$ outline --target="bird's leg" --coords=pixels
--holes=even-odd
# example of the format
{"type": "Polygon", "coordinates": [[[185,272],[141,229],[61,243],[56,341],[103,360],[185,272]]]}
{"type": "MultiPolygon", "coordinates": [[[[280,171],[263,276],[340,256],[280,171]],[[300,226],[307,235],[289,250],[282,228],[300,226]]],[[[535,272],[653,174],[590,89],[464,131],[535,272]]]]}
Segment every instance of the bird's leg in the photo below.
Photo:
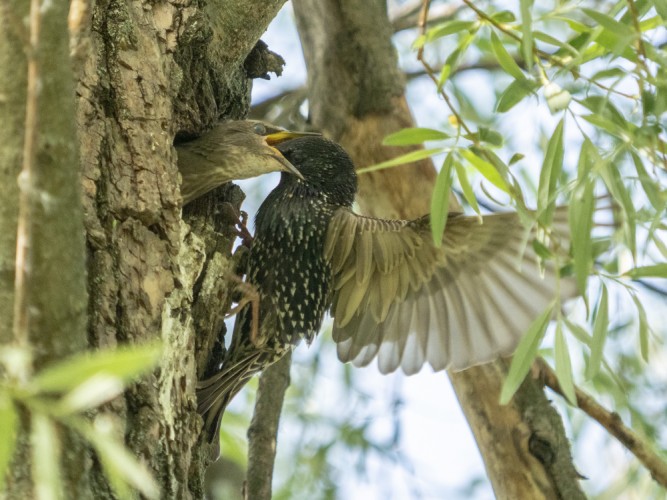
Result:
{"type": "Polygon", "coordinates": [[[236,306],[234,306],[227,312],[226,317],[231,317],[239,313],[246,305],[250,304],[251,310],[251,328],[250,339],[253,345],[257,345],[258,341],[259,319],[259,303],[260,297],[257,288],[252,284],[244,281],[236,275],[231,275],[230,278],[232,281],[236,281],[235,291],[239,294],[236,306]]]}
{"type": "Polygon", "coordinates": [[[242,245],[248,248],[252,248],[253,237],[247,227],[247,223],[248,215],[246,211],[238,210],[230,203],[226,202],[222,204],[222,212],[224,216],[228,218],[229,222],[234,224],[235,228],[234,233],[242,240],[242,245]]]}
{"type": "Polygon", "coordinates": [[[238,219],[237,224],[237,228],[239,232],[239,236],[241,239],[244,246],[251,249],[254,238],[247,227],[248,216],[247,212],[241,210],[238,219]]]}

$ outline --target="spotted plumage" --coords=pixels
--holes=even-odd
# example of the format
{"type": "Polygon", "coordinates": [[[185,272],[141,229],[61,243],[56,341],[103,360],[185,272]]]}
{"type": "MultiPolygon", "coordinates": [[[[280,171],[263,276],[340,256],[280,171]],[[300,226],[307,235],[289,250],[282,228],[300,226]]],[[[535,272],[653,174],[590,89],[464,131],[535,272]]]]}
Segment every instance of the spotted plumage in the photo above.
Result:
{"type": "MultiPolygon", "coordinates": [[[[541,270],[530,242],[536,229],[523,226],[516,212],[485,216],[481,224],[478,218],[450,213],[441,247],[433,244],[428,216],[411,221],[386,220],[359,216],[351,210],[358,184],[351,159],[340,146],[319,136],[291,140],[277,146],[286,159],[299,170],[304,179],[283,172],[280,184],[265,200],[256,216],[256,231],[246,278],[260,292],[258,337],[252,339],[251,306],[246,306],[237,317],[232,339],[220,372],[201,383],[198,390],[199,411],[204,415],[210,438],[215,436],[224,407],[254,374],[276,361],[302,340],[310,342],[319,329],[325,312],[329,309],[334,319],[333,336],[338,345],[339,358],[363,367],[376,358],[383,374],[400,368],[409,375],[427,363],[437,370],[448,368],[461,369],[512,353],[524,331],[553,299],[557,288],[563,296],[573,295],[575,286],[566,279],[557,284],[559,268],[548,261],[541,270]]],[[[556,210],[552,239],[560,249],[567,245],[567,210],[556,210]]]]}
{"type": "Polygon", "coordinates": [[[280,182],[261,205],[255,218],[255,235],[248,262],[247,281],[256,287],[259,293],[259,332],[252,343],[252,308],[249,304],[237,316],[231,344],[224,359],[220,372],[200,383],[198,391],[198,409],[205,417],[210,437],[215,437],[222,413],[227,404],[254,374],[276,361],[302,340],[310,343],[319,330],[324,315],[331,302],[331,265],[325,258],[325,246],[329,222],[339,207],[351,207],[357,188],[354,166],[342,149],[329,141],[324,142],[331,151],[327,154],[318,156],[319,141],[314,143],[294,140],[279,146],[281,153],[302,164],[302,174],[306,180],[302,180],[293,175],[283,174],[280,182]],[[321,161],[309,169],[307,158],[317,155],[321,161]],[[322,176],[326,181],[325,186],[317,180],[322,176]]]}

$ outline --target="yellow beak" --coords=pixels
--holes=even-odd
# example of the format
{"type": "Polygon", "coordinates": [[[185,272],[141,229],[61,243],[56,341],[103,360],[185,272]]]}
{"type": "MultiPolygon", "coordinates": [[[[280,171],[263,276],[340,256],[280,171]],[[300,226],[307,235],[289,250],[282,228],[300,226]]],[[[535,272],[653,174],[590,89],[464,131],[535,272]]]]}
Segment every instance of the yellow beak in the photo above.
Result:
{"type": "Polygon", "coordinates": [[[294,132],[286,130],[278,130],[278,131],[265,135],[265,141],[271,146],[279,144],[285,141],[301,137],[310,136],[321,136],[321,134],[316,132],[294,132]]]}
{"type": "Polygon", "coordinates": [[[297,176],[298,178],[303,179],[302,175],[297,168],[292,165],[274,146],[283,142],[301,137],[310,136],[320,136],[320,133],[310,132],[294,132],[286,130],[277,130],[279,131],[268,134],[264,136],[265,141],[275,153],[274,158],[278,161],[285,167],[285,171],[297,176]]]}

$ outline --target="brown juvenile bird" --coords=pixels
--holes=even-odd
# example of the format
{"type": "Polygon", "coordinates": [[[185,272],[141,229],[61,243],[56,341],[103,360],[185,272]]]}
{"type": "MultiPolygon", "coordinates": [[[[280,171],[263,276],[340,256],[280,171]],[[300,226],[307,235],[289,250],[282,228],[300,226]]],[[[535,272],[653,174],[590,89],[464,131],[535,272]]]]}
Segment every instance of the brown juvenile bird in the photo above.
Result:
{"type": "Polygon", "coordinates": [[[178,167],[182,177],[181,190],[184,205],[213,189],[229,181],[249,178],[272,172],[283,171],[299,176],[298,172],[275,147],[281,142],[298,137],[321,134],[288,131],[267,123],[255,120],[239,120],[218,123],[215,127],[198,138],[175,146],[178,154],[178,167]]]}
{"type": "MultiPolygon", "coordinates": [[[[358,216],[351,209],[358,186],[353,162],[340,146],[319,136],[292,140],[277,146],[286,159],[298,169],[303,178],[283,172],[279,185],[269,194],[257,213],[255,238],[249,256],[247,279],[259,292],[259,329],[252,329],[252,308],[248,305],[238,314],[232,338],[220,372],[198,384],[198,409],[204,418],[210,440],[215,437],[224,408],[253,375],[280,358],[302,340],[312,342],[328,309],[334,318],[333,335],[340,360],[364,367],[377,356],[380,372],[389,373],[400,367],[407,375],[417,372],[426,362],[435,370],[450,368],[459,370],[512,353],[522,335],[556,295],[558,269],[547,261],[542,275],[538,267],[538,259],[530,244],[536,229],[526,229],[515,212],[484,216],[483,221],[458,213],[450,214],[440,248],[433,245],[428,216],[411,221],[387,220],[358,216]]],[[[558,208],[555,217],[555,234],[567,235],[567,210],[558,208]]],[[[567,279],[560,285],[560,294],[571,295],[575,289],[567,279]]],[[[564,236],[559,245],[568,245],[564,236]]]]}

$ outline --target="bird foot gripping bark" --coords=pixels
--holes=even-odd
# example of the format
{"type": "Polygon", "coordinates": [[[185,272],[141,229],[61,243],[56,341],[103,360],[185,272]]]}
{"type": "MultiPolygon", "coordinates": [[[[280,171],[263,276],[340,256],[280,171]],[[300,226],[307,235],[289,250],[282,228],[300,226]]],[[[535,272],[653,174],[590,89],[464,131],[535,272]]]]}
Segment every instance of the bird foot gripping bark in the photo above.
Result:
{"type": "Polygon", "coordinates": [[[230,203],[223,203],[223,210],[224,216],[229,218],[230,222],[234,223],[236,235],[241,239],[242,245],[248,248],[252,248],[253,237],[247,227],[248,214],[244,211],[238,210],[230,203]]]}

